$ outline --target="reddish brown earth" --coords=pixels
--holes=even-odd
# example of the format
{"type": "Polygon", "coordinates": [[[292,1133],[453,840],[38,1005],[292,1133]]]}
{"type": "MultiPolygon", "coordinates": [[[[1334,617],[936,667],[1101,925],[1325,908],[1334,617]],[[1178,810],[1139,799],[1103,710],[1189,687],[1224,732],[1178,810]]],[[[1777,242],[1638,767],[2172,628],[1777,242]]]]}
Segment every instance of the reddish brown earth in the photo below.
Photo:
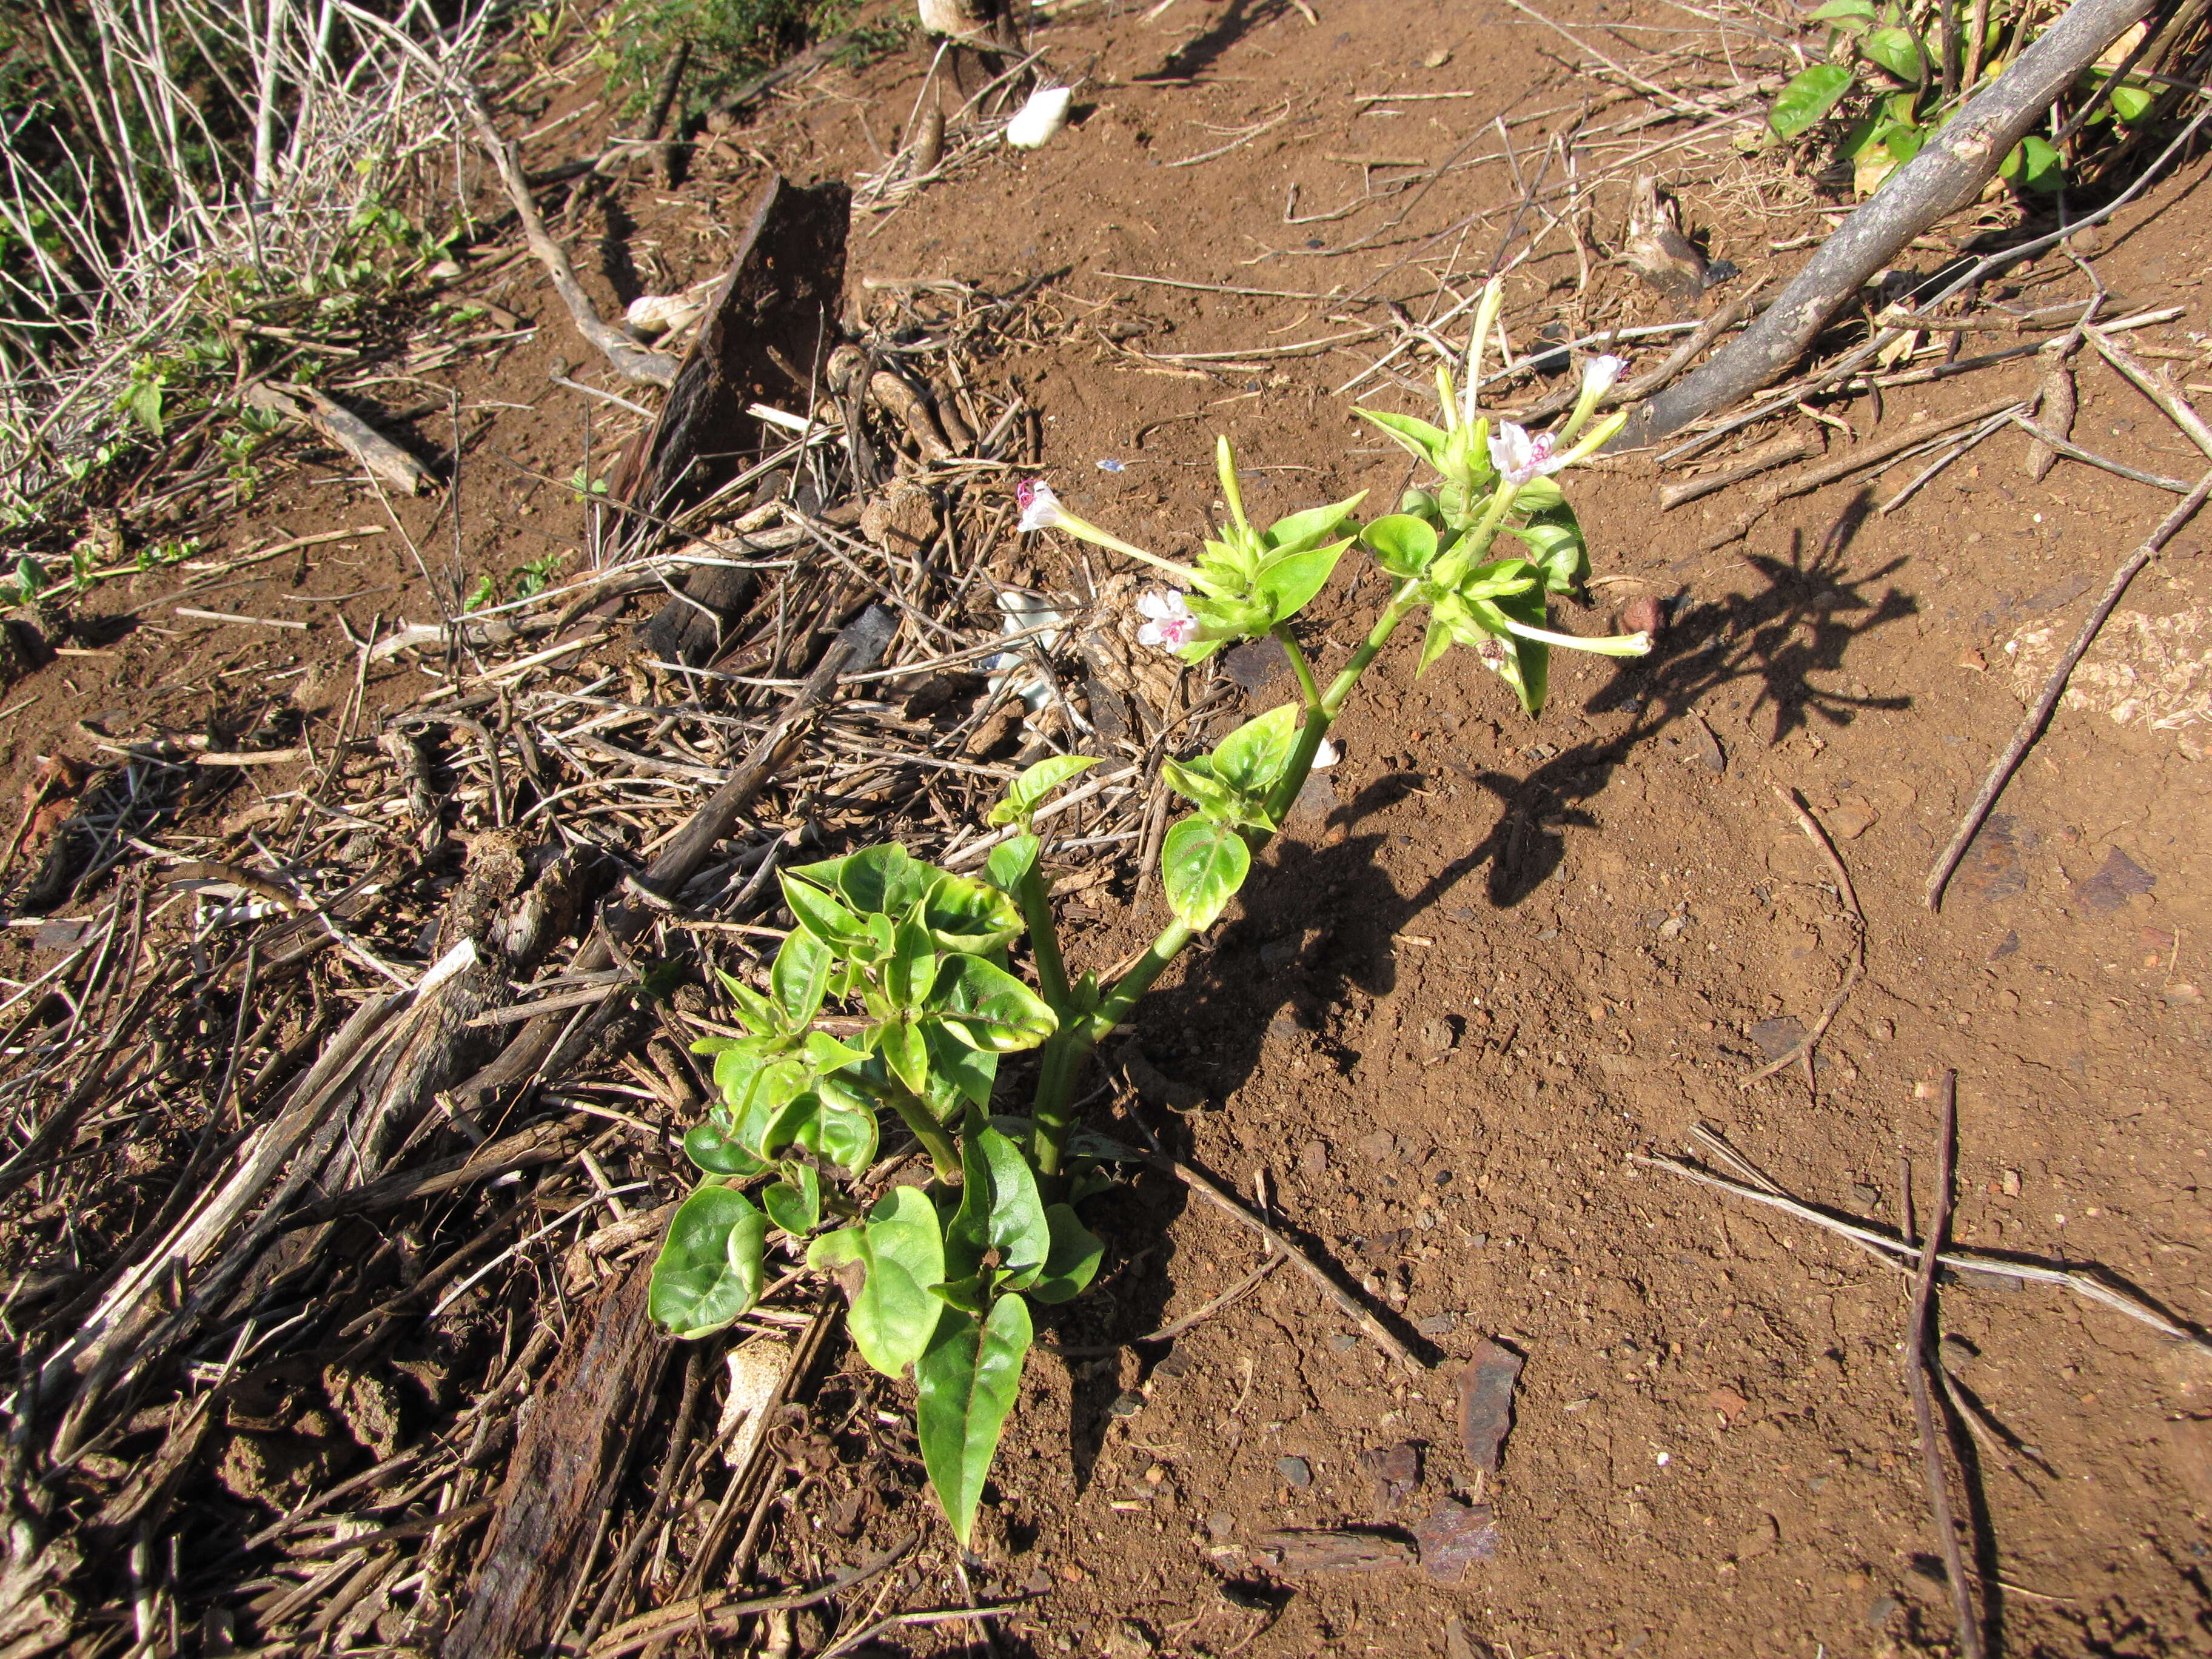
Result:
{"type": "MultiPolygon", "coordinates": [[[[1648,457],[1583,476],[1577,495],[1607,605],[1656,596],[1668,622],[1651,660],[1559,662],[1551,709],[1533,723],[1464,652],[1415,681],[1411,637],[1392,647],[1345,720],[1332,806],[1264,861],[1233,919],[1138,1012],[1135,1044],[1202,1108],[1146,1116],[1195,1163],[1248,1190],[1262,1170],[1279,1217],[1377,1294],[1434,1369],[1402,1372],[1290,1272],[1166,1346],[1095,1361],[1033,1358],[970,1577],[976,1596],[1034,1595],[1000,1640],[1008,1652],[1444,1655],[1449,1620],[1498,1654],[1836,1655],[1948,1650],[1951,1632],[1900,1362],[1910,1283],[1829,1234],[1638,1164],[1706,1124],[1802,1200],[1889,1226],[1931,1203],[1938,1076],[1959,1073],[1958,1239],[1967,1247],[2093,1264],[2186,1324],[2203,1320],[2212,1146],[2205,737],[2063,708],[1936,914],[1921,881],[2022,712],[2004,645],[2030,626],[2061,635],[2172,498],[2065,462],[2039,484],[2006,433],[1882,515],[1918,464],[1778,506],[1741,543],[1699,550],[1749,499],[1741,489],[1662,516],[1648,457]],[[1526,1356],[1493,1502],[1498,1551],[1449,1587],[1407,1565],[1282,1577],[1253,1547],[1269,1528],[1407,1525],[1475,1481],[1458,1436],[1454,1374],[1486,1336],[1526,1356]],[[1865,911],[1867,971],[1805,1077],[1742,1081],[1828,1002],[1854,948],[1830,875],[1777,791],[1796,791],[1831,830],[1865,911]],[[1389,1511],[1362,1458],[1409,1440],[1424,1449],[1420,1491],[1389,1511]]],[[[1576,73],[1571,46],[1518,13],[1321,0],[1318,27],[1288,6],[1184,0],[1154,23],[1081,10],[1039,35],[1056,69],[1089,72],[1071,128],[1034,156],[991,152],[884,220],[855,225],[853,280],[946,277],[997,290],[1048,277],[1064,337],[1000,366],[1042,414],[1047,471],[1077,512],[1173,552],[1214,512],[1210,434],[1233,437],[1259,513],[1368,490],[1387,502],[1409,477],[1335,393],[1382,342],[1200,370],[1129,354],[1272,350],[1383,320],[1324,301],[1188,292],[1103,273],[1288,290],[1472,291],[1518,199],[1498,165],[1326,225],[1282,222],[1348,200],[1368,155],[1437,163],[1515,112],[1576,106],[1514,133],[1523,168],[1602,82],[1576,73]],[[1362,117],[1350,94],[1413,88],[1483,93],[1362,117]],[[1218,160],[1170,168],[1285,109],[1281,124],[1218,160]]],[[[2149,1656],[2212,1651],[2212,1357],[2055,1289],[1955,1284],[1942,1297],[1947,1363],[1997,1429],[1971,1451],[1971,1514],[2005,1653],[2149,1656]]],[[[827,73],[707,153],[680,191],[631,190],[632,257],[672,287],[714,270],[765,157],[796,178],[854,177],[893,142],[927,59],[827,73]]],[[[459,382],[489,422],[464,475],[469,571],[501,570],[581,532],[562,481],[581,458],[581,400],[545,392],[547,360],[586,358],[526,263],[478,291],[542,321],[535,337],[459,382]]],[[[240,628],[180,650],[146,628],[34,678],[9,758],[88,749],[70,722],[114,708],[118,737],[250,706],[273,670],[352,658],[323,618],[304,640],[240,628]]],[[[1101,1289],[1048,1334],[1070,1346],[1124,1340],[1200,1305],[1258,1261],[1251,1237],[1151,1173],[1096,1207],[1112,1252],[1101,1289]]],[[[2196,380],[2208,236],[2200,165],[2122,217],[2094,268],[2130,305],[2188,307],[2133,338],[2196,380]]],[[[842,1440],[850,1462],[782,1525],[759,1574],[832,1569],[923,1516],[896,1442],[842,1440]]],[[[1826,226],[1808,181],[1732,159],[1682,170],[1690,221],[1752,281],[1804,257],[1768,248],[1826,226]]],[[[203,603],[266,617],[295,593],[342,594],[354,622],[426,608],[407,549],[391,535],[203,603]]],[[[1574,246],[1555,232],[1510,288],[1512,329],[1668,319],[1674,311],[1601,258],[1580,296],[1574,246]]],[[[2084,360],[2078,441],[2155,472],[2196,477],[2204,461],[2142,396],[2084,360]]],[[[1830,407],[1860,438],[2036,385],[2033,360],[1830,407]]],[[[1164,920],[1124,879],[1066,913],[1071,958],[1103,968],[1164,920]]],[[[2138,580],[2124,608],[2155,621],[2212,603],[2198,528],[2138,580]]],[[[380,516],[346,485],[299,486],[232,531],[291,535],[380,516]]],[[[1308,630],[1324,667],[1337,665],[1378,599],[1350,561],[1308,630]]],[[[880,1387],[848,1356],[822,1386],[817,1422],[832,1422],[880,1387]]],[[[927,1528],[914,1594],[959,1597],[942,1533],[927,1528]]],[[[2071,265],[2051,260],[2014,277],[2040,301],[2087,292],[2071,265]]],[[[1619,242],[1627,173],[1595,194],[1596,240],[1619,242]]],[[[1601,32],[1607,7],[1576,14],[1611,56],[1671,37],[1601,32]]],[[[950,1651],[973,1635],[957,1626],[906,1632],[897,1651],[950,1651]]],[[[1066,544],[1034,554],[1042,585],[1081,585],[1066,544]]],[[[427,553],[450,532],[427,502],[398,508],[427,553]]]]}

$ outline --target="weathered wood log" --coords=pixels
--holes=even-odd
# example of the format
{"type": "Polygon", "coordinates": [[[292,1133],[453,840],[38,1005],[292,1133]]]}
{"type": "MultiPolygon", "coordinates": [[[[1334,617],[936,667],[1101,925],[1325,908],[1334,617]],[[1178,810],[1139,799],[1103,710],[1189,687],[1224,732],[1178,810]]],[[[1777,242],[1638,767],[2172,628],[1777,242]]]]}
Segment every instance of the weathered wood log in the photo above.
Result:
{"type": "Polygon", "coordinates": [[[520,1431],[468,1604],[441,1647],[441,1659],[513,1659],[541,1654],[557,1636],[589,1562],[598,1523],[615,1496],[672,1346],[648,1322],[647,1297],[653,1259],[642,1257],[604,1293],[592,1316],[590,1333],[558,1382],[532,1403],[520,1431]]]}

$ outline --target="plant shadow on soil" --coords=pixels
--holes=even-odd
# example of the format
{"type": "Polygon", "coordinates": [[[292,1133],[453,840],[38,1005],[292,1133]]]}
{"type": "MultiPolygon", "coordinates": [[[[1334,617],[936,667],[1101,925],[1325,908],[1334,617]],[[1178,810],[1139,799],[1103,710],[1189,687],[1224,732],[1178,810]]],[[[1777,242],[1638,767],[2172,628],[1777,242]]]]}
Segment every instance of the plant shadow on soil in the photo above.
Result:
{"type": "Polygon", "coordinates": [[[1846,574],[1844,557],[1868,505],[1863,495],[1808,558],[1795,539],[1789,558],[1745,554],[1741,562],[1765,581],[1760,590],[1677,605],[1654,655],[1625,665],[1583,704],[1588,714],[1629,714],[1626,728],[1569,747],[1522,774],[1444,760],[1443,765],[1495,799],[1500,810],[1486,832],[1410,894],[1400,893],[1378,860],[1389,836],[1357,829],[1422,784],[1424,774],[1388,771],[1328,815],[1328,823],[1354,831],[1334,844],[1284,839],[1243,892],[1244,911],[1182,983],[1154,994],[1140,1013],[1143,1028],[1164,1037],[1173,1057],[1154,1056],[1165,1068],[1222,1098],[1252,1076],[1271,1026],[1285,1013],[1322,1038],[1322,1053],[1347,1075],[1358,1055],[1329,1048],[1325,1014],[1354,989],[1380,997],[1395,989],[1393,939],[1478,870],[1486,868],[1489,906],[1502,911],[1522,904],[1563,866],[1566,830],[1599,827],[1591,808],[1624,762],[1717,694],[1741,686],[1753,690],[1753,714],[1771,709],[1771,744],[1818,720],[1841,727],[1866,710],[1904,711],[1910,697],[1844,694],[1814,684],[1811,676],[1839,671],[1853,639],[1917,614],[1917,602],[1893,585],[1873,591],[1901,567],[1900,559],[1856,577],[1846,574]]]}

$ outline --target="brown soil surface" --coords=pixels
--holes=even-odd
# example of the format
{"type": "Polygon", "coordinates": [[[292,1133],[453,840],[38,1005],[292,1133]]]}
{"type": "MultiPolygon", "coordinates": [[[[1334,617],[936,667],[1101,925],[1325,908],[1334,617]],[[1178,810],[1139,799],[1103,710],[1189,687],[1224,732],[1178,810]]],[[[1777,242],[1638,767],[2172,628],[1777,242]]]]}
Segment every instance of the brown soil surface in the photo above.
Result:
{"type": "MultiPolygon", "coordinates": [[[[2092,1264],[2185,1322],[2202,1319],[2212,1171],[2204,674],[2167,725],[2062,708],[1936,914],[1921,882],[2032,695],[2007,654],[2025,631],[2069,636],[2090,597],[2173,498],[2067,462],[2038,484],[2006,432],[1884,514],[1919,463],[1778,505],[1740,543],[1700,550],[1748,501],[1741,489],[1662,516],[1648,458],[1581,477],[1602,606],[1655,596],[1668,622],[1649,661],[1557,660],[1551,710],[1534,723],[1465,652],[1416,681],[1412,638],[1395,644],[1351,707],[1327,806],[1256,871],[1232,920],[1139,1011],[1133,1043],[1199,1109],[1149,1119],[1191,1161],[1249,1191],[1258,1171],[1285,1225],[1358,1278],[1433,1367],[1401,1371],[1289,1271],[1174,1340],[1100,1359],[1032,1358],[969,1576],[977,1598],[1028,1595],[1000,1652],[1133,1654],[1837,1655],[1948,1650],[1951,1629],[1899,1359],[1911,1283],[1830,1234],[1638,1164],[1705,1124],[1804,1201],[1887,1225],[1930,1206],[1938,1076],[1959,1073],[1958,1240],[1968,1248],[2092,1264]],[[1271,1528],[1408,1528],[1452,1492],[1495,1504],[1497,1553],[1445,1585],[1407,1565],[1285,1576],[1255,1541],[1271,1528]],[[1865,911],[1867,970],[1805,1074],[1743,1083],[1827,1005],[1855,949],[1830,873],[1778,792],[1796,792],[1832,834],[1865,911]],[[1485,1337],[1526,1356],[1500,1471],[1482,1485],[1460,1443],[1455,1375],[1485,1337]],[[1366,1460],[1406,1441],[1422,1448],[1420,1487],[1392,1508],[1366,1460]]],[[[1081,10],[1042,34],[1058,66],[1089,69],[1071,127],[1036,155],[988,154],[854,235],[852,281],[946,277],[996,290],[1049,277],[1065,337],[1001,366],[1042,416],[1046,471],[1075,511],[1172,552],[1214,511],[1211,434],[1235,440],[1256,514],[1406,484],[1403,460],[1352,420],[1340,388],[1388,343],[1285,350],[1385,319],[1329,301],[1194,291],[1106,273],[1304,293],[1473,291],[1519,199],[1503,165],[1457,173],[1340,222],[1286,224],[1351,199],[1372,156],[1431,164],[1495,140],[1494,116],[1564,109],[1511,131],[1522,170],[1542,167],[1545,136],[1610,87],[1577,74],[1569,44],[1517,12],[1321,1],[1317,27],[1289,5],[1185,0],[1154,21],[1081,10]],[[1472,89],[1477,97],[1363,106],[1352,94],[1472,89]]],[[[1969,1446],[1977,1569],[2010,1654],[2212,1652],[2212,1357],[2053,1288],[1963,1283],[1942,1296],[1945,1363],[1992,1426],[1969,1446]]],[[[540,320],[535,336],[458,374],[468,441],[460,506],[395,502],[401,533],[314,550],[190,605],[315,623],[312,631],[175,622],[166,575],[125,589],[138,626],[22,684],[3,758],[27,779],[34,757],[166,730],[241,738],[278,694],[316,727],[349,690],[353,653],[331,618],[427,615],[423,569],[448,577],[454,511],[470,580],[589,537],[565,482],[591,429],[599,473],[622,414],[546,388],[550,362],[586,358],[526,262],[470,289],[540,320]]],[[[717,270],[765,158],[802,179],[872,168],[916,95],[926,58],[826,73],[703,154],[680,188],[630,190],[631,255],[663,292],[717,270]]],[[[1101,1288],[1044,1334],[1070,1346],[1122,1340],[1200,1306],[1259,1261],[1251,1236],[1151,1173],[1094,1206],[1110,1251],[1101,1288]]],[[[961,1595],[892,1424],[871,1438],[848,1410],[896,1400],[847,1355],[818,1397],[842,1462],[781,1522],[756,1576],[807,1577],[923,1524],[915,1597],[961,1595]]],[[[2130,307],[2188,309],[2132,337],[2193,379],[2209,234],[2199,170],[2158,190],[2105,237],[2095,270],[2130,307]]],[[[1685,205],[1741,283],[1793,270],[1830,200],[1755,157],[1701,165],[1685,205]]],[[[1513,324],[1669,321],[1677,312],[1598,254],[1584,291],[1573,242],[1555,233],[1513,278],[1513,324]]],[[[2078,441],[2152,471],[2195,477],[2204,462],[2143,398],[2084,358],[2078,441]]],[[[1832,408],[1859,440],[2036,386],[2032,358],[1832,408]]],[[[2184,643],[2212,599],[2196,530],[2135,584],[2127,627],[2184,643]]],[[[374,495],[303,480],[229,526],[228,546],[384,520],[374,495]]],[[[1128,872],[1066,911],[1071,959],[1103,969],[1160,924],[1159,898],[1130,905],[1128,872]]],[[[1331,669],[1372,616],[1378,590],[1348,562],[1310,631],[1331,669]]],[[[1562,17],[1616,54],[1695,18],[1595,6],[1562,17]]],[[[1619,242],[1628,171],[1595,195],[1597,240],[1619,242]]],[[[881,1651],[951,1652],[971,1631],[917,1626],[881,1651]]],[[[2013,278],[2048,299],[2085,291],[2055,260],[2013,278]]],[[[398,707],[427,683],[399,669],[374,677],[370,707],[398,707]]],[[[1066,544],[1033,552],[1041,585],[1081,585],[1066,544]]],[[[1375,406],[1417,410],[1417,392],[1383,382],[1375,406]]]]}

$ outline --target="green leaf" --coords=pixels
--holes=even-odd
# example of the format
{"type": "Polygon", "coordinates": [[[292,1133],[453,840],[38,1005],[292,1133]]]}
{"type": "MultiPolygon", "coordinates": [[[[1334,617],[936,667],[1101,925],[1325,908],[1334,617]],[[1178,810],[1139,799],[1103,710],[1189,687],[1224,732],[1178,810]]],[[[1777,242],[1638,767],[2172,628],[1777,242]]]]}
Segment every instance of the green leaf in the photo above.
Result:
{"type": "Polygon", "coordinates": [[[883,990],[896,1007],[904,1010],[920,1009],[937,978],[939,957],[933,939],[921,919],[921,907],[917,905],[914,912],[897,923],[890,959],[885,963],[881,978],[883,990]]]}
{"type": "Polygon", "coordinates": [[[783,1165],[782,1178],[769,1186],[762,1194],[763,1206],[770,1219],[787,1234],[802,1238],[813,1232],[821,1224],[821,1195],[818,1173],[810,1165],[794,1162],[783,1165]]]}
{"type": "Polygon", "coordinates": [[[1828,0],[1815,9],[1808,16],[1809,21],[1826,21],[1844,26],[1853,21],[1869,22],[1878,15],[1870,0],[1828,0]]]}
{"type": "Polygon", "coordinates": [[[810,1030],[804,1038],[804,1049],[808,1063],[819,1073],[831,1073],[866,1059],[865,1051],[848,1044],[823,1031],[810,1030]]]}
{"type": "Polygon", "coordinates": [[[2057,190],[2063,182],[2063,165],[2057,152],[2045,139],[2031,134],[2009,153],[1999,167],[2000,176],[2027,189],[2046,192],[2057,190]]]}
{"type": "Polygon", "coordinates": [[[929,1059],[931,1090],[927,1097],[941,1118],[951,1119],[963,1103],[988,1109],[1000,1055],[994,1049],[973,1048],[958,1038],[940,1021],[931,1021],[921,1027],[929,1059]]]}
{"type": "Polygon", "coordinates": [[[933,1011],[949,1034],[968,1046],[1001,1054],[1035,1048],[1054,1032],[1059,1023],[1049,1006],[1018,978],[984,958],[972,956],[946,957],[933,993],[933,1011]]]}
{"type": "Polygon", "coordinates": [[[717,975],[726,994],[735,1001],[740,1019],[756,1037],[776,1036],[786,1030],[782,1014],[776,1004],[728,973],[717,969],[717,975]]]}
{"type": "Polygon", "coordinates": [[[955,874],[945,874],[930,886],[920,908],[921,919],[933,941],[945,951],[981,955],[994,952],[1022,933],[1024,922],[1018,904],[997,887],[955,874]]]}
{"type": "Polygon", "coordinates": [[[1359,408],[1354,411],[1415,456],[1442,471],[1448,434],[1442,429],[1413,417],[1359,408]]]}
{"type": "Polygon", "coordinates": [[[1246,796],[1264,795],[1280,777],[1297,742],[1299,705],[1285,703],[1243,725],[1222,740],[1211,757],[1213,781],[1246,796]]]}
{"type": "Polygon", "coordinates": [[[1015,780],[1002,799],[992,808],[987,821],[993,827],[1018,823],[1026,829],[1036,811],[1051,793],[1098,763],[1095,757],[1075,756],[1050,756],[1029,767],[1015,780]]]}
{"type": "Polygon", "coordinates": [[[1178,919],[1195,931],[1211,926],[1243,884],[1249,870],[1250,851],[1235,829],[1194,816],[1181,820],[1169,830],[1163,842],[1162,865],[1164,890],[1178,919]]]}
{"type": "Polygon", "coordinates": [[[696,1339],[724,1328],[752,1308],[761,1291],[767,1219],[742,1194],[723,1185],[699,1187],[678,1209],[653,1272],[648,1294],[648,1315],[679,1339],[696,1339]]]}
{"type": "Polygon", "coordinates": [[[1261,535],[1262,544],[1276,558],[1319,545],[1360,503],[1367,492],[1363,491],[1344,501],[1294,514],[1275,522],[1261,535]]]}
{"type": "Polygon", "coordinates": [[[801,1141],[812,1151],[851,1174],[857,1174],[876,1157],[880,1137],[873,1109],[848,1109],[824,1098],[811,1125],[809,1136],[801,1141]]]}
{"type": "Polygon", "coordinates": [[[1006,1419],[1018,1398],[1023,1361],[1034,1336],[1029,1310],[1020,1296],[999,1297],[986,1320],[956,1308],[945,1307],[928,1346],[915,1366],[918,1391],[917,1429],[926,1469],[941,1508],[963,1549],[969,1545],[982,1491],[1006,1419]]]}
{"type": "Polygon", "coordinates": [[[1161,763],[1161,777],[1177,793],[1190,799],[1209,820],[1233,821],[1242,813],[1242,805],[1232,792],[1212,777],[1210,763],[1200,760],[1183,763],[1164,758],[1161,763]]]}
{"type": "Polygon", "coordinates": [[[2141,120],[2148,114],[2155,100],[2153,94],[2142,88],[2124,85],[2113,88],[2108,100],[2113,114],[2123,123],[2132,124],[2141,120]]]}
{"type": "Polygon", "coordinates": [[[1810,66],[1790,79],[1778,94],[1769,111],[1768,123],[1778,137],[1786,139],[1799,136],[1830,112],[1849,90],[1854,77],[1848,65],[1822,64],[1810,66]]]}
{"type": "Polygon", "coordinates": [[[885,1023],[878,1028],[879,1051],[890,1071],[911,1092],[920,1095],[925,1091],[928,1079],[928,1060],[920,1028],[902,1019],[885,1023]]]}
{"type": "Polygon", "coordinates": [[[710,1121],[693,1127],[684,1135],[683,1145],[687,1158],[702,1172],[714,1176],[743,1178],[757,1174],[766,1166],[733,1139],[726,1127],[710,1121]]]}
{"type": "Polygon", "coordinates": [[[1052,1241],[1045,1268],[1030,1292],[1040,1304],[1054,1304],[1069,1301],[1086,1288],[1097,1272],[1103,1255],[1103,1242],[1086,1229],[1069,1204],[1054,1204],[1045,1212],[1052,1241]]]}
{"type": "Polygon", "coordinates": [[[1350,538],[1328,546],[1286,555],[1263,567],[1257,578],[1255,588],[1267,602],[1276,625],[1288,620],[1301,611],[1324,586],[1350,542],[1350,538]]]}
{"type": "Polygon", "coordinates": [[[796,1031],[806,1026],[821,1009],[834,960],[822,942],[803,929],[794,930],[780,947],[770,971],[770,990],[783,1013],[785,1030],[796,1031]]]}
{"type": "Polygon", "coordinates": [[[871,932],[856,915],[832,895],[796,877],[795,872],[779,872],[779,879],[786,902],[800,927],[841,955],[851,954],[855,946],[867,943],[871,932]]]}
{"type": "Polygon", "coordinates": [[[1360,537],[1385,570],[1401,578],[1419,575],[1434,561],[1439,547],[1437,530],[1424,519],[1406,513],[1381,517],[1366,526],[1360,537]]]}
{"type": "Polygon", "coordinates": [[[986,872],[990,881],[1002,890],[1012,894],[1036,862],[1041,849],[1041,840],[1033,834],[1020,834],[994,848],[987,857],[986,872]]]}
{"type": "MultiPolygon", "coordinates": [[[[1489,664],[1515,690],[1527,713],[1533,715],[1540,714],[1547,698],[1550,646],[1507,633],[1501,617],[1485,618],[1504,647],[1504,656],[1489,664]]],[[[1507,614],[1527,625],[1547,626],[1545,597],[1540,589],[1524,594],[1478,601],[1469,608],[1480,618],[1486,610],[1507,614]]]]}
{"type": "Polygon", "coordinates": [[[1904,82],[1917,85],[1924,78],[1926,64],[1919,46],[1911,33],[1902,27],[1884,27],[1869,30],[1859,41],[1859,50],[1869,59],[1904,82]]]}
{"type": "Polygon", "coordinates": [[[838,892],[856,911],[896,916],[904,915],[921,896],[933,872],[930,867],[914,860],[901,844],[890,843],[862,849],[843,860],[837,879],[838,892]]]}
{"type": "Polygon", "coordinates": [[[754,1081],[767,1059],[764,1044],[758,1039],[722,1040],[723,1045],[714,1054],[714,1080],[723,1098],[733,1107],[740,1106],[749,1099],[754,1081]]]}
{"type": "Polygon", "coordinates": [[[1035,1176],[1018,1144],[999,1129],[981,1124],[963,1135],[962,1149],[963,1180],[959,1206],[945,1231],[945,1279],[957,1285],[988,1273],[983,1290],[1025,1290],[1044,1269],[1051,1251],[1051,1231],[1035,1176]]]}
{"type": "Polygon", "coordinates": [[[1544,586],[1552,592],[1565,594],[1580,592],[1590,572],[1586,544],[1572,508],[1564,501],[1529,515],[1528,521],[1513,531],[1530,550],[1530,562],[1541,572],[1544,586]]]}
{"type": "Polygon", "coordinates": [[[939,1215],[927,1195],[914,1187],[894,1187],[872,1208],[866,1223],[823,1236],[809,1249],[809,1266],[837,1276],[851,1303],[848,1325],[864,1358],[878,1371],[895,1378],[924,1353],[947,1307],[927,1288],[943,1279],[944,1255],[939,1215]]]}

